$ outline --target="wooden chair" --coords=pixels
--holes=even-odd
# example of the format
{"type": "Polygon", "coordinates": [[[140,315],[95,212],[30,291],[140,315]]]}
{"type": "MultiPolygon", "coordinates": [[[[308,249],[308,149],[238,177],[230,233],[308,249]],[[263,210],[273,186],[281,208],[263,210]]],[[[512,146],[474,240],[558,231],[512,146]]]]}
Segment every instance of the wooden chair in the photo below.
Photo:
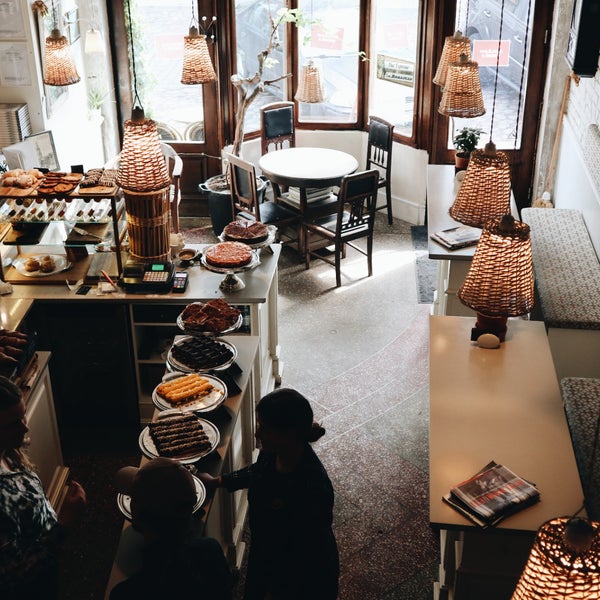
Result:
{"type": "MultiPolygon", "coordinates": [[[[179,205],[181,200],[180,183],[183,166],[183,162],[181,158],[173,148],[168,143],[160,142],[161,149],[166,162],[168,171],[171,181],[169,193],[170,197],[170,204],[171,226],[174,233],[179,233],[179,205]]],[[[104,166],[105,169],[118,169],[120,156],[119,154],[108,161],[104,166]]]]}
{"type": "Polygon", "coordinates": [[[337,202],[337,213],[308,222],[304,222],[304,232],[306,243],[305,266],[309,269],[311,256],[317,257],[334,266],[336,271],[336,287],[341,287],[341,258],[346,257],[346,247],[350,246],[367,257],[368,267],[368,276],[372,276],[372,256],[374,219],[377,198],[379,174],[376,168],[372,170],[351,174],[344,177],[341,182],[337,202]],[[334,260],[323,254],[311,249],[311,238],[313,234],[328,243],[334,245],[334,260]],[[367,247],[366,251],[351,242],[361,238],[367,238],[367,247]]]}
{"type": "Polygon", "coordinates": [[[375,210],[387,209],[388,222],[391,226],[393,222],[392,211],[391,186],[391,168],[393,141],[393,131],[394,125],[378,117],[370,116],[369,119],[368,142],[367,150],[366,169],[376,168],[379,172],[378,189],[384,187],[386,192],[386,203],[380,206],[376,206],[375,210]]]}
{"type": "Polygon", "coordinates": [[[285,229],[290,227],[295,229],[296,237],[288,236],[290,241],[297,241],[301,217],[299,213],[273,201],[259,202],[257,190],[257,178],[255,168],[253,164],[234,155],[228,154],[230,185],[233,217],[239,217],[249,220],[261,222],[267,225],[275,225],[278,229],[277,235],[279,240],[285,229]]]}
{"type": "MultiPolygon", "coordinates": [[[[270,103],[261,107],[260,112],[261,150],[262,154],[265,154],[272,150],[277,150],[295,147],[295,107],[294,102],[286,101],[270,103]]],[[[285,194],[288,188],[283,188],[272,181],[273,193],[273,197],[276,202],[285,201],[285,194]]]]}

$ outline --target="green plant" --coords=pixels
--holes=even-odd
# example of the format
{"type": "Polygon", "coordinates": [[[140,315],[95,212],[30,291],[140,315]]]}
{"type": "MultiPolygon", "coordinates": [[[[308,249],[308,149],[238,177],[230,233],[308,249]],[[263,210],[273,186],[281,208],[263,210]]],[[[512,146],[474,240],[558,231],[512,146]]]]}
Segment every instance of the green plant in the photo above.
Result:
{"type": "Polygon", "coordinates": [[[453,139],[453,143],[456,149],[457,153],[468,156],[477,147],[481,134],[485,132],[479,128],[465,127],[457,132],[453,139]]]}
{"type": "Polygon", "coordinates": [[[90,109],[100,109],[102,105],[106,100],[108,96],[106,93],[96,88],[91,88],[88,92],[88,105],[90,109]]]}

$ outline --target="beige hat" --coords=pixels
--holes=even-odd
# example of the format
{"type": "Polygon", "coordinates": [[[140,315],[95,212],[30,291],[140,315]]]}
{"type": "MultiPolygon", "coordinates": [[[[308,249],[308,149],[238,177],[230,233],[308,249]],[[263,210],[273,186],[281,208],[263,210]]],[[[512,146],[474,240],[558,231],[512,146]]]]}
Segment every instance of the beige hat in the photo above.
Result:
{"type": "Polygon", "coordinates": [[[196,488],[191,473],[181,464],[168,458],[158,457],[146,463],[141,468],[131,467],[124,467],[117,472],[115,480],[115,486],[118,491],[131,497],[131,505],[132,515],[142,513],[147,517],[151,516],[160,519],[190,515],[197,500],[196,488]]]}

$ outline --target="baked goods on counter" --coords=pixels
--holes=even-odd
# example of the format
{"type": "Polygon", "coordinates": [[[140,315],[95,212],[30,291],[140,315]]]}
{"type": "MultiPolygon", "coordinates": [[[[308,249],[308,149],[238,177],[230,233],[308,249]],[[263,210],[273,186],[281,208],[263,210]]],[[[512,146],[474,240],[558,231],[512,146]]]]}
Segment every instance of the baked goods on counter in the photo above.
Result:
{"type": "Polygon", "coordinates": [[[14,187],[24,189],[32,187],[41,179],[45,176],[43,173],[37,169],[31,169],[27,170],[21,169],[12,169],[14,170],[9,170],[3,173],[0,179],[0,185],[4,187],[14,187]]]}
{"type": "MultiPolygon", "coordinates": [[[[193,371],[204,371],[212,369],[224,368],[224,365],[229,365],[235,359],[235,355],[231,345],[223,341],[216,340],[210,337],[206,336],[193,337],[189,336],[175,343],[170,350],[169,355],[174,361],[193,371]]],[[[178,365],[169,360],[176,369],[178,365]]]]}
{"type": "Polygon", "coordinates": [[[158,394],[173,406],[176,407],[184,405],[192,401],[210,394],[214,388],[211,382],[197,374],[193,373],[185,376],[168,381],[158,385],[156,389],[158,394]]]}
{"type": "Polygon", "coordinates": [[[169,416],[150,423],[148,426],[150,435],[159,455],[173,458],[185,455],[202,453],[211,449],[212,445],[199,419],[192,413],[185,413],[180,415],[169,416]]]}
{"type": "Polygon", "coordinates": [[[243,242],[249,244],[256,244],[266,240],[269,234],[269,229],[264,223],[245,220],[237,220],[227,224],[223,230],[223,235],[226,240],[243,242]]]}
{"type": "Polygon", "coordinates": [[[181,314],[181,321],[184,330],[194,330],[211,333],[219,333],[230,329],[236,325],[240,318],[241,313],[240,310],[230,305],[224,300],[217,298],[204,303],[196,302],[187,305],[181,314]]]}
{"type": "Polygon", "coordinates": [[[251,248],[247,245],[243,243],[230,241],[216,244],[210,247],[205,251],[204,256],[207,263],[218,268],[233,268],[246,266],[251,262],[253,254],[251,248]]]}

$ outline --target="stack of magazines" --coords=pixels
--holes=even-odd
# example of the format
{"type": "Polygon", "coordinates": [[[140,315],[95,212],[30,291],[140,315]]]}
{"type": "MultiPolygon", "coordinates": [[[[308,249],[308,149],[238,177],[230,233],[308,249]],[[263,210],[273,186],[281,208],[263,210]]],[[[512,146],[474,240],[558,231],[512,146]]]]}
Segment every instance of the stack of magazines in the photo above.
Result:
{"type": "Polygon", "coordinates": [[[479,526],[484,528],[495,525],[507,517],[539,501],[541,495],[535,485],[525,480],[504,466],[492,461],[474,476],[452,488],[449,494],[443,495],[443,500],[463,515],[479,526]]]}
{"type": "Polygon", "coordinates": [[[482,230],[479,228],[464,225],[432,233],[430,238],[450,250],[453,250],[474,245],[478,243],[482,230]]]}

